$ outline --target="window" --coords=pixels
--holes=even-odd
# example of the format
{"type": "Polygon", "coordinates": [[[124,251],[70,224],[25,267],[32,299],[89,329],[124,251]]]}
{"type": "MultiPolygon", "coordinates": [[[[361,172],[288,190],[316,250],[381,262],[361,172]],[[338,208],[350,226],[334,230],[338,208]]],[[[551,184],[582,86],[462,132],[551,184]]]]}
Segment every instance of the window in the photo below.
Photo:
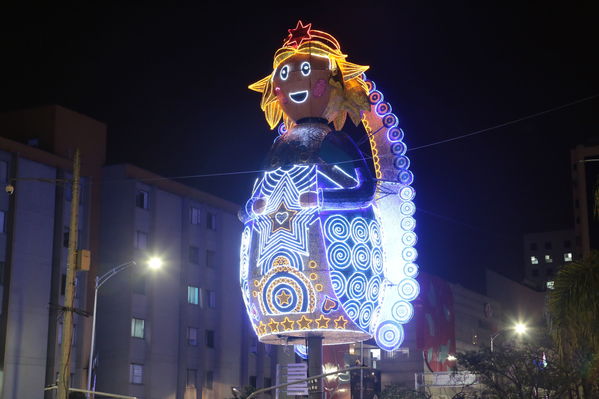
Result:
{"type": "Polygon", "coordinates": [[[553,261],[552,257],[550,256],[552,255],[545,255],[545,263],[552,263],[553,261]]]}
{"type": "Polygon", "coordinates": [[[554,289],[554,281],[547,281],[546,284],[547,289],[552,290],[554,289]]]}
{"type": "Polygon", "coordinates": [[[205,334],[206,347],[210,348],[214,348],[214,331],[212,330],[207,330],[206,329],[205,334]]]}
{"type": "Polygon", "coordinates": [[[2,233],[6,232],[5,225],[5,220],[6,212],[1,210],[0,211],[0,233],[2,233]]]}
{"type": "Polygon", "coordinates": [[[199,303],[199,288],[197,287],[192,286],[188,286],[188,303],[196,305],[200,304],[199,303]]]}
{"type": "MultiPolygon", "coordinates": [[[[68,248],[69,244],[70,234],[70,227],[66,226],[65,226],[63,232],[63,247],[68,248]]],[[[81,242],[81,230],[78,230],[77,241],[77,246],[78,248],[81,242]]]]}
{"type": "Polygon", "coordinates": [[[131,327],[131,336],[137,338],[139,338],[143,339],[144,337],[145,324],[145,320],[143,319],[132,318],[131,327]]]}
{"type": "Polygon", "coordinates": [[[264,377],[264,387],[271,387],[272,385],[272,379],[268,377],[264,377]]]}
{"type": "Polygon", "coordinates": [[[538,277],[539,275],[539,270],[537,269],[533,269],[531,274],[532,274],[533,277],[538,277]]]}
{"type": "Polygon", "coordinates": [[[4,261],[0,261],[0,285],[4,285],[4,279],[5,267],[5,263],[4,261]]]}
{"type": "Polygon", "coordinates": [[[191,207],[190,210],[190,223],[196,225],[200,224],[200,209],[195,207],[191,207]]]}
{"type": "Polygon", "coordinates": [[[213,380],[214,378],[213,371],[207,371],[206,374],[206,384],[205,384],[207,389],[212,390],[213,388],[213,380]]]}
{"type": "Polygon", "coordinates": [[[146,281],[145,276],[138,273],[132,273],[131,275],[132,291],[137,294],[145,295],[146,291],[146,281]]]}
{"type": "Polygon", "coordinates": [[[186,386],[193,387],[197,386],[196,385],[196,381],[197,371],[196,369],[187,369],[187,375],[186,382],[186,386]]]}
{"type": "Polygon", "coordinates": [[[536,251],[537,249],[537,243],[530,243],[529,247],[531,251],[536,251]]]}
{"type": "Polygon", "coordinates": [[[194,246],[190,246],[189,249],[189,260],[190,262],[195,264],[199,264],[199,248],[194,246]]]}
{"type": "Polygon", "coordinates": [[[198,342],[197,339],[198,333],[198,329],[193,327],[188,327],[187,330],[187,341],[188,345],[193,346],[197,346],[198,342]]]}
{"type": "Polygon", "coordinates": [[[211,290],[206,290],[206,302],[208,306],[208,308],[212,308],[212,309],[216,308],[216,295],[215,291],[211,290]]]}
{"type": "Polygon", "coordinates": [[[140,231],[136,231],[135,240],[135,248],[140,249],[147,249],[148,245],[148,233],[140,231]]]}
{"type": "Polygon", "coordinates": [[[249,385],[255,388],[257,383],[257,377],[255,376],[250,376],[249,379],[249,385]]]}
{"type": "Polygon", "coordinates": [[[551,250],[552,248],[552,243],[548,241],[547,240],[544,244],[544,248],[547,250],[551,250]]]}
{"type": "Polygon", "coordinates": [[[215,261],[216,255],[215,251],[209,250],[207,250],[206,253],[206,266],[209,268],[215,268],[216,266],[215,261]]]}
{"type": "Polygon", "coordinates": [[[537,257],[535,256],[531,256],[531,264],[538,264],[539,262],[537,257]]]}
{"type": "Polygon", "coordinates": [[[207,228],[210,230],[216,230],[216,216],[214,213],[208,212],[207,213],[207,228]]]}
{"type": "Polygon", "coordinates": [[[137,364],[134,363],[130,364],[130,383],[135,384],[143,384],[143,365],[141,364],[137,364]]]}
{"type": "Polygon", "coordinates": [[[65,295],[66,287],[66,274],[62,274],[61,277],[61,281],[60,292],[63,297],[65,295]]]}
{"type": "Polygon", "coordinates": [[[145,209],[149,209],[149,192],[142,190],[138,190],[136,196],[136,206],[139,208],[145,209]]]}
{"type": "Polygon", "coordinates": [[[564,256],[564,262],[572,262],[573,258],[572,257],[572,253],[568,252],[570,253],[564,253],[563,258],[564,256]]]}

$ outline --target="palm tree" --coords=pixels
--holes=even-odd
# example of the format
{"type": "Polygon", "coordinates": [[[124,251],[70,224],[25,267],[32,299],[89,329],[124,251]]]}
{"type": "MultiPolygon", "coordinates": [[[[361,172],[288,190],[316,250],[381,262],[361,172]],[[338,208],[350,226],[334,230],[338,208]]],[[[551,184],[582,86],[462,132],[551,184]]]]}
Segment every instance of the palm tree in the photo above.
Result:
{"type": "Polygon", "coordinates": [[[599,393],[599,387],[597,382],[599,378],[599,252],[593,251],[590,256],[582,260],[566,264],[557,274],[554,284],[554,290],[549,292],[549,311],[551,323],[551,332],[555,342],[564,361],[570,364],[579,377],[585,399],[596,398],[599,393]]]}

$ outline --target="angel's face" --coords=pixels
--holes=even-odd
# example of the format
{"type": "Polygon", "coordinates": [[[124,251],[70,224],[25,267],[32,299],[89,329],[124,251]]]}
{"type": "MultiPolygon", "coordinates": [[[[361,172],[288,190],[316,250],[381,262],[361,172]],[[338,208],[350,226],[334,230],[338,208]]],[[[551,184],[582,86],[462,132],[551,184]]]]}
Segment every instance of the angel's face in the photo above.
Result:
{"type": "Polygon", "coordinates": [[[310,117],[315,118],[322,118],[327,107],[330,95],[329,79],[331,75],[329,58],[306,54],[296,54],[281,63],[275,71],[273,82],[273,89],[283,110],[287,116],[295,122],[301,119],[310,117]]]}

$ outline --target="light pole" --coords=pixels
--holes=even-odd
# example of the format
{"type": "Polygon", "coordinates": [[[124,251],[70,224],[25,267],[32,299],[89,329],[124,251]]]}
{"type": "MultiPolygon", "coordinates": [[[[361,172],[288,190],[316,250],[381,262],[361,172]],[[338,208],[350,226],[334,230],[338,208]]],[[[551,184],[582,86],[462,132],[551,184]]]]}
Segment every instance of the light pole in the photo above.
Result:
{"type": "Polygon", "coordinates": [[[513,327],[506,329],[499,330],[496,334],[492,335],[490,339],[490,351],[493,352],[494,350],[494,341],[498,336],[504,332],[509,330],[513,330],[519,335],[525,334],[527,330],[527,326],[521,322],[517,322],[513,327]]]}
{"type": "MultiPolygon", "coordinates": [[[[95,280],[94,303],[92,322],[92,327],[90,349],[90,353],[88,373],[87,390],[91,392],[91,382],[94,352],[95,338],[96,316],[98,290],[110,278],[128,268],[137,264],[133,259],[131,261],[121,264],[113,268],[101,276],[96,276],[95,280]]],[[[148,260],[148,266],[152,269],[159,269],[162,265],[161,258],[153,257],[148,260]]],[[[90,395],[88,392],[87,396],[89,399],[90,395]]]]}

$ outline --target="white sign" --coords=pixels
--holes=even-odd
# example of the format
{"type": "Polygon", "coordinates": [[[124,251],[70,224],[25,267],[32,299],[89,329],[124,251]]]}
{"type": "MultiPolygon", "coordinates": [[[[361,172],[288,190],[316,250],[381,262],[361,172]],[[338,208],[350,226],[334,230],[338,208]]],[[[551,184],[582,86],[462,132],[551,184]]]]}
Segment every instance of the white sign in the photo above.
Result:
{"type": "MultiPolygon", "coordinates": [[[[296,364],[277,365],[277,384],[290,383],[296,381],[305,380],[307,377],[307,372],[308,368],[306,363],[294,363],[296,364]]],[[[308,386],[307,381],[303,381],[295,384],[289,385],[280,390],[284,392],[289,396],[301,396],[308,395],[308,386]]],[[[279,388],[275,397],[279,398],[279,388]]]]}

